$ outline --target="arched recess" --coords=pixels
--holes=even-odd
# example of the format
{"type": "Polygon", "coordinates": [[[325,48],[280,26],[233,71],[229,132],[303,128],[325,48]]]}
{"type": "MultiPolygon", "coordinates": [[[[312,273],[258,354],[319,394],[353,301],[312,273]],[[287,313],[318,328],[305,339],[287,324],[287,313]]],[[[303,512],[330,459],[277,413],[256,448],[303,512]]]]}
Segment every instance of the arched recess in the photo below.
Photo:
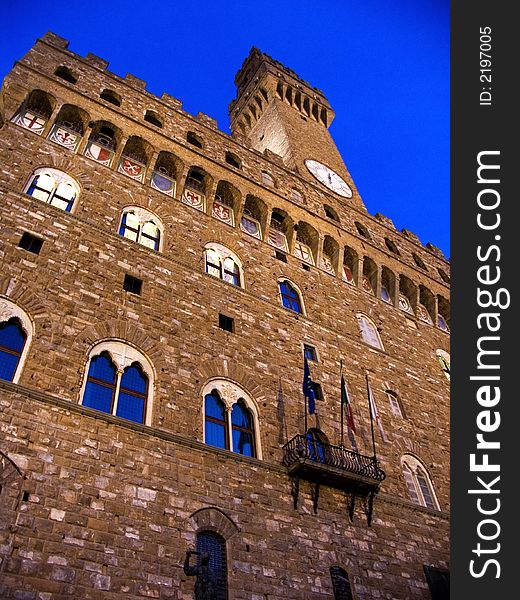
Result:
{"type": "Polygon", "coordinates": [[[438,309],[437,326],[442,330],[448,332],[450,331],[451,324],[450,311],[450,305],[449,301],[441,296],[437,296],[438,309]]]}
{"type": "Polygon", "coordinates": [[[186,179],[181,199],[182,202],[202,212],[206,212],[206,199],[211,188],[213,180],[209,174],[201,168],[193,165],[189,170],[186,179]]]}
{"type": "Polygon", "coordinates": [[[147,168],[153,154],[153,148],[151,144],[138,136],[130,136],[126,143],[119,161],[118,171],[139,182],[143,182],[147,168]]]}
{"type": "Polygon", "coordinates": [[[235,225],[237,215],[241,202],[241,193],[237,188],[227,181],[222,180],[218,182],[215,197],[211,209],[211,215],[216,218],[232,226],[235,225]]]}
{"type": "Polygon", "coordinates": [[[93,124],[91,133],[87,144],[84,151],[85,156],[99,163],[109,167],[112,165],[115,153],[121,141],[121,130],[108,121],[98,121],[93,124]]]}
{"type": "Polygon", "coordinates": [[[218,508],[214,507],[206,507],[198,510],[191,514],[188,519],[188,523],[192,529],[194,533],[204,530],[214,531],[222,536],[227,541],[241,530],[238,526],[225,512],[218,508]]]}
{"type": "Polygon", "coordinates": [[[319,232],[306,222],[301,221],[297,224],[296,231],[296,238],[293,251],[294,256],[307,263],[315,265],[318,252],[319,240],[319,232]]]}
{"type": "Polygon", "coordinates": [[[182,172],[182,161],[172,153],[167,151],[160,151],[154,166],[150,182],[151,187],[169,196],[174,197],[176,193],[177,178],[178,174],[182,172]]]}
{"type": "Polygon", "coordinates": [[[246,198],[240,224],[240,229],[249,235],[263,240],[264,232],[266,231],[268,211],[267,205],[261,199],[249,194],[246,198]]]}
{"type": "Polygon", "coordinates": [[[334,238],[328,235],[325,235],[323,243],[323,249],[321,257],[321,268],[331,274],[336,275],[339,257],[339,244],[334,238]]]}
{"type": "Polygon", "coordinates": [[[395,301],[396,287],[396,277],[394,273],[389,269],[383,265],[381,273],[381,299],[389,304],[394,305],[395,301]]]}
{"type": "Polygon", "coordinates": [[[12,118],[12,122],[41,136],[56,105],[56,99],[48,93],[41,90],[32,90],[26,97],[18,110],[12,118]]]}
{"type": "Polygon", "coordinates": [[[294,228],[294,223],[290,216],[283,209],[274,208],[271,214],[268,235],[268,243],[278,249],[287,252],[291,250],[294,228]]]}
{"type": "Polygon", "coordinates": [[[365,256],[363,259],[363,272],[361,284],[362,289],[371,294],[375,296],[377,288],[377,279],[378,271],[376,263],[369,257],[365,256]]]}
{"type": "Polygon", "coordinates": [[[399,308],[404,312],[414,315],[416,314],[417,306],[417,287],[408,277],[401,275],[399,279],[399,308]]]}
{"type": "Polygon", "coordinates": [[[417,316],[422,321],[433,325],[435,321],[436,307],[436,300],[434,295],[429,289],[422,285],[419,285],[419,304],[417,310],[417,316]]]}
{"type": "Polygon", "coordinates": [[[356,285],[356,282],[358,278],[358,269],[359,259],[358,255],[356,251],[349,247],[345,246],[344,248],[343,267],[343,280],[350,284],[356,285]]]}
{"type": "Polygon", "coordinates": [[[87,112],[73,105],[66,104],[61,107],[49,134],[48,138],[52,141],[74,152],[76,151],[86,130],[90,118],[87,112]]]}

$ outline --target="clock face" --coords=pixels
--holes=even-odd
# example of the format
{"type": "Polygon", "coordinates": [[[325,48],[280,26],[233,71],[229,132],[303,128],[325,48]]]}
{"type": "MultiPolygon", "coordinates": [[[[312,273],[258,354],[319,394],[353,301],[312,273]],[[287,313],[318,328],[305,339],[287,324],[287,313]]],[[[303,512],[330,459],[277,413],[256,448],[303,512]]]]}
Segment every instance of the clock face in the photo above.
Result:
{"type": "Polygon", "coordinates": [[[325,186],[342,197],[351,198],[353,194],[352,191],[348,185],[340,176],[327,166],[315,160],[306,160],[305,165],[313,176],[325,186]]]}

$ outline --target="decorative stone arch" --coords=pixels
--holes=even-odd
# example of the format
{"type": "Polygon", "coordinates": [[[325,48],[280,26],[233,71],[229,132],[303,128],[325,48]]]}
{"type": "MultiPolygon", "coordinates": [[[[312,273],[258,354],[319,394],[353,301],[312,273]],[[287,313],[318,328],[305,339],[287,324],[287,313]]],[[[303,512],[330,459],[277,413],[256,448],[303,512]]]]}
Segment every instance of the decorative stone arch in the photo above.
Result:
{"type": "Polygon", "coordinates": [[[188,519],[188,524],[191,528],[194,534],[203,530],[216,532],[220,535],[227,541],[233,536],[241,531],[239,526],[228,516],[221,509],[214,507],[206,507],[193,512],[188,519]]]}
{"type": "MultiPolygon", "coordinates": [[[[420,474],[424,477],[429,491],[434,509],[440,510],[440,506],[429,470],[423,461],[414,454],[408,452],[402,455],[400,459],[400,463],[403,474],[407,469],[411,474],[417,481],[417,475],[420,474]]],[[[423,506],[427,506],[427,501],[425,502],[425,498],[421,492],[421,487],[416,480],[416,486],[418,488],[416,492],[419,500],[419,504],[423,506]]],[[[404,479],[410,494],[411,482],[408,481],[409,477],[407,478],[404,474],[404,479]]],[[[412,502],[416,501],[411,497],[412,502]]]]}
{"type": "MultiPolygon", "coordinates": [[[[159,240],[158,247],[154,250],[159,252],[163,251],[165,246],[165,228],[162,219],[154,212],[147,208],[131,204],[133,205],[127,205],[122,208],[119,220],[118,231],[120,231],[123,221],[124,214],[133,213],[139,221],[139,230],[141,231],[142,226],[146,223],[153,223],[157,228],[159,232],[159,240]]],[[[132,240],[146,247],[148,247],[147,245],[142,243],[140,233],[137,240],[132,240]]]]}
{"type": "Polygon", "coordinates": [[[226,279],[224,271],[225,269],[227,259],[231,259],[238,268],[239,280],[237,287],[245,288],[243,263],[237,254],[226,245],[216,242],[207,242],[204,247],[204,268],[206,272],[215,276],[215,273],[207,270],[207,255],[208,251],[211,251],[217,255],[220,263],[221,274],[219,278],[232,283],[226,279]]]}
{"type": "Polygon", "coordinates": [[[229,378],[218,377],[213,377],[206,381],[201,390],[202,406],[202,413],[204,416],[204,404],[206,395],[210,394],[215,391],[218,393],[220,399],[224,404],[228,413],[230,413],[234,405],[242,400],[246,407],[252,413],[253,428],[255,440],[256,458],[262,459],[262,447],[260,433],[260,414],[258,402],[248,389],[229,378]]]}
{"type": "Polygon", "coordinates": [[[14,522],[16,512],[20,499],[24,478],[24,476],[21,470],[12,459],[0,451],[0,546],[3,545],[5,533],[9,534],[7,530],[10,524],[14,522]]]}
{"type": "MultiPolygon", "coordinates": [[[[48,162],[37,167],[39,169],[44,169],[46,168],[58,170],[64,173],[76,181],[79,187],[79,194],[82,194],[85,189],[89,189],[93,182],[91,174],[88,170],[84,170],[72,160],[68,154],[60,154],[56,153],[46,157],[48,162]]],[[[26,183],[24,190],[28,185],[34,174],[37,169],[34,169],[26,183]]]]}
{"type": "Polygon", "coordinates": [[[363,313],[357,313],[356,317],[362,340],[366,343],[373,347],[384,351],[384,346],[378,329],[374,321],[367,315],[363,313]]]}
{"type": "MultiPolygon", "coordinates": [[[[79,370],[78,383],[72,391],[72,396],[79,395],[82,384],[85,379],[85,371],[89,361],[88,358],[96,344],[107,341],[116,341],[132,346],[144,355],[153,366],[155,386],[158,390],[159,374],[166,370],[167,364],[164,358],[164,349],[154,341],[142,330],[129,321],[112,319],[89,326],[77,335],[71,349],[71,354],[81,355],[83,362],[83,367],[79,370]]],[[[157,406],[157,394],[155,398],[154,406],[157,406]]]]}

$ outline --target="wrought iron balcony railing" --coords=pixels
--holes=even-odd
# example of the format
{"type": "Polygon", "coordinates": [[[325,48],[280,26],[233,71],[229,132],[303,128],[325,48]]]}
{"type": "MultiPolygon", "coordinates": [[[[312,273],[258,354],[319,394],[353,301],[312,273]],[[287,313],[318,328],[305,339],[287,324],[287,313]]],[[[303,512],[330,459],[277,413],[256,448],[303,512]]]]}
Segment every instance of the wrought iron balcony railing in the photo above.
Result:
{"type": "Polygon", "coordinates": [[[291,439],[283,448],[284,452],[283,463],[288,469],[290,475],[342,489],[371,492],[378,489],[380,482],[384,480],[386,476],[385,472],[380,468],[376,459],[347,449],[341,446],[337,446],[318,440],[314,437],[300,434],[291,439]]]}

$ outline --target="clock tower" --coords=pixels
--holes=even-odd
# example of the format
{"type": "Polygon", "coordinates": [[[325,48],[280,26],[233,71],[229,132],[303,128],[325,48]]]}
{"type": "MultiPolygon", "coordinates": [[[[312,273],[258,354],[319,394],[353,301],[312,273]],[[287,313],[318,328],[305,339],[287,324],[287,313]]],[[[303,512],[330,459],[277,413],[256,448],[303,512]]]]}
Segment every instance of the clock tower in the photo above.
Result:
{"type": "Polygon", "coordinates": [[[366,210],[340,154],[328,130],[335,114],[323,93],[302,79],[290,69],[253,47],[235,78],[237,97],[229,104],[231,130],[246,136],[254,148],[262,152],[267,149],[282,157],[286,166],[312,182],[317,186],[334,194],[341,203],[366,210]]]}

